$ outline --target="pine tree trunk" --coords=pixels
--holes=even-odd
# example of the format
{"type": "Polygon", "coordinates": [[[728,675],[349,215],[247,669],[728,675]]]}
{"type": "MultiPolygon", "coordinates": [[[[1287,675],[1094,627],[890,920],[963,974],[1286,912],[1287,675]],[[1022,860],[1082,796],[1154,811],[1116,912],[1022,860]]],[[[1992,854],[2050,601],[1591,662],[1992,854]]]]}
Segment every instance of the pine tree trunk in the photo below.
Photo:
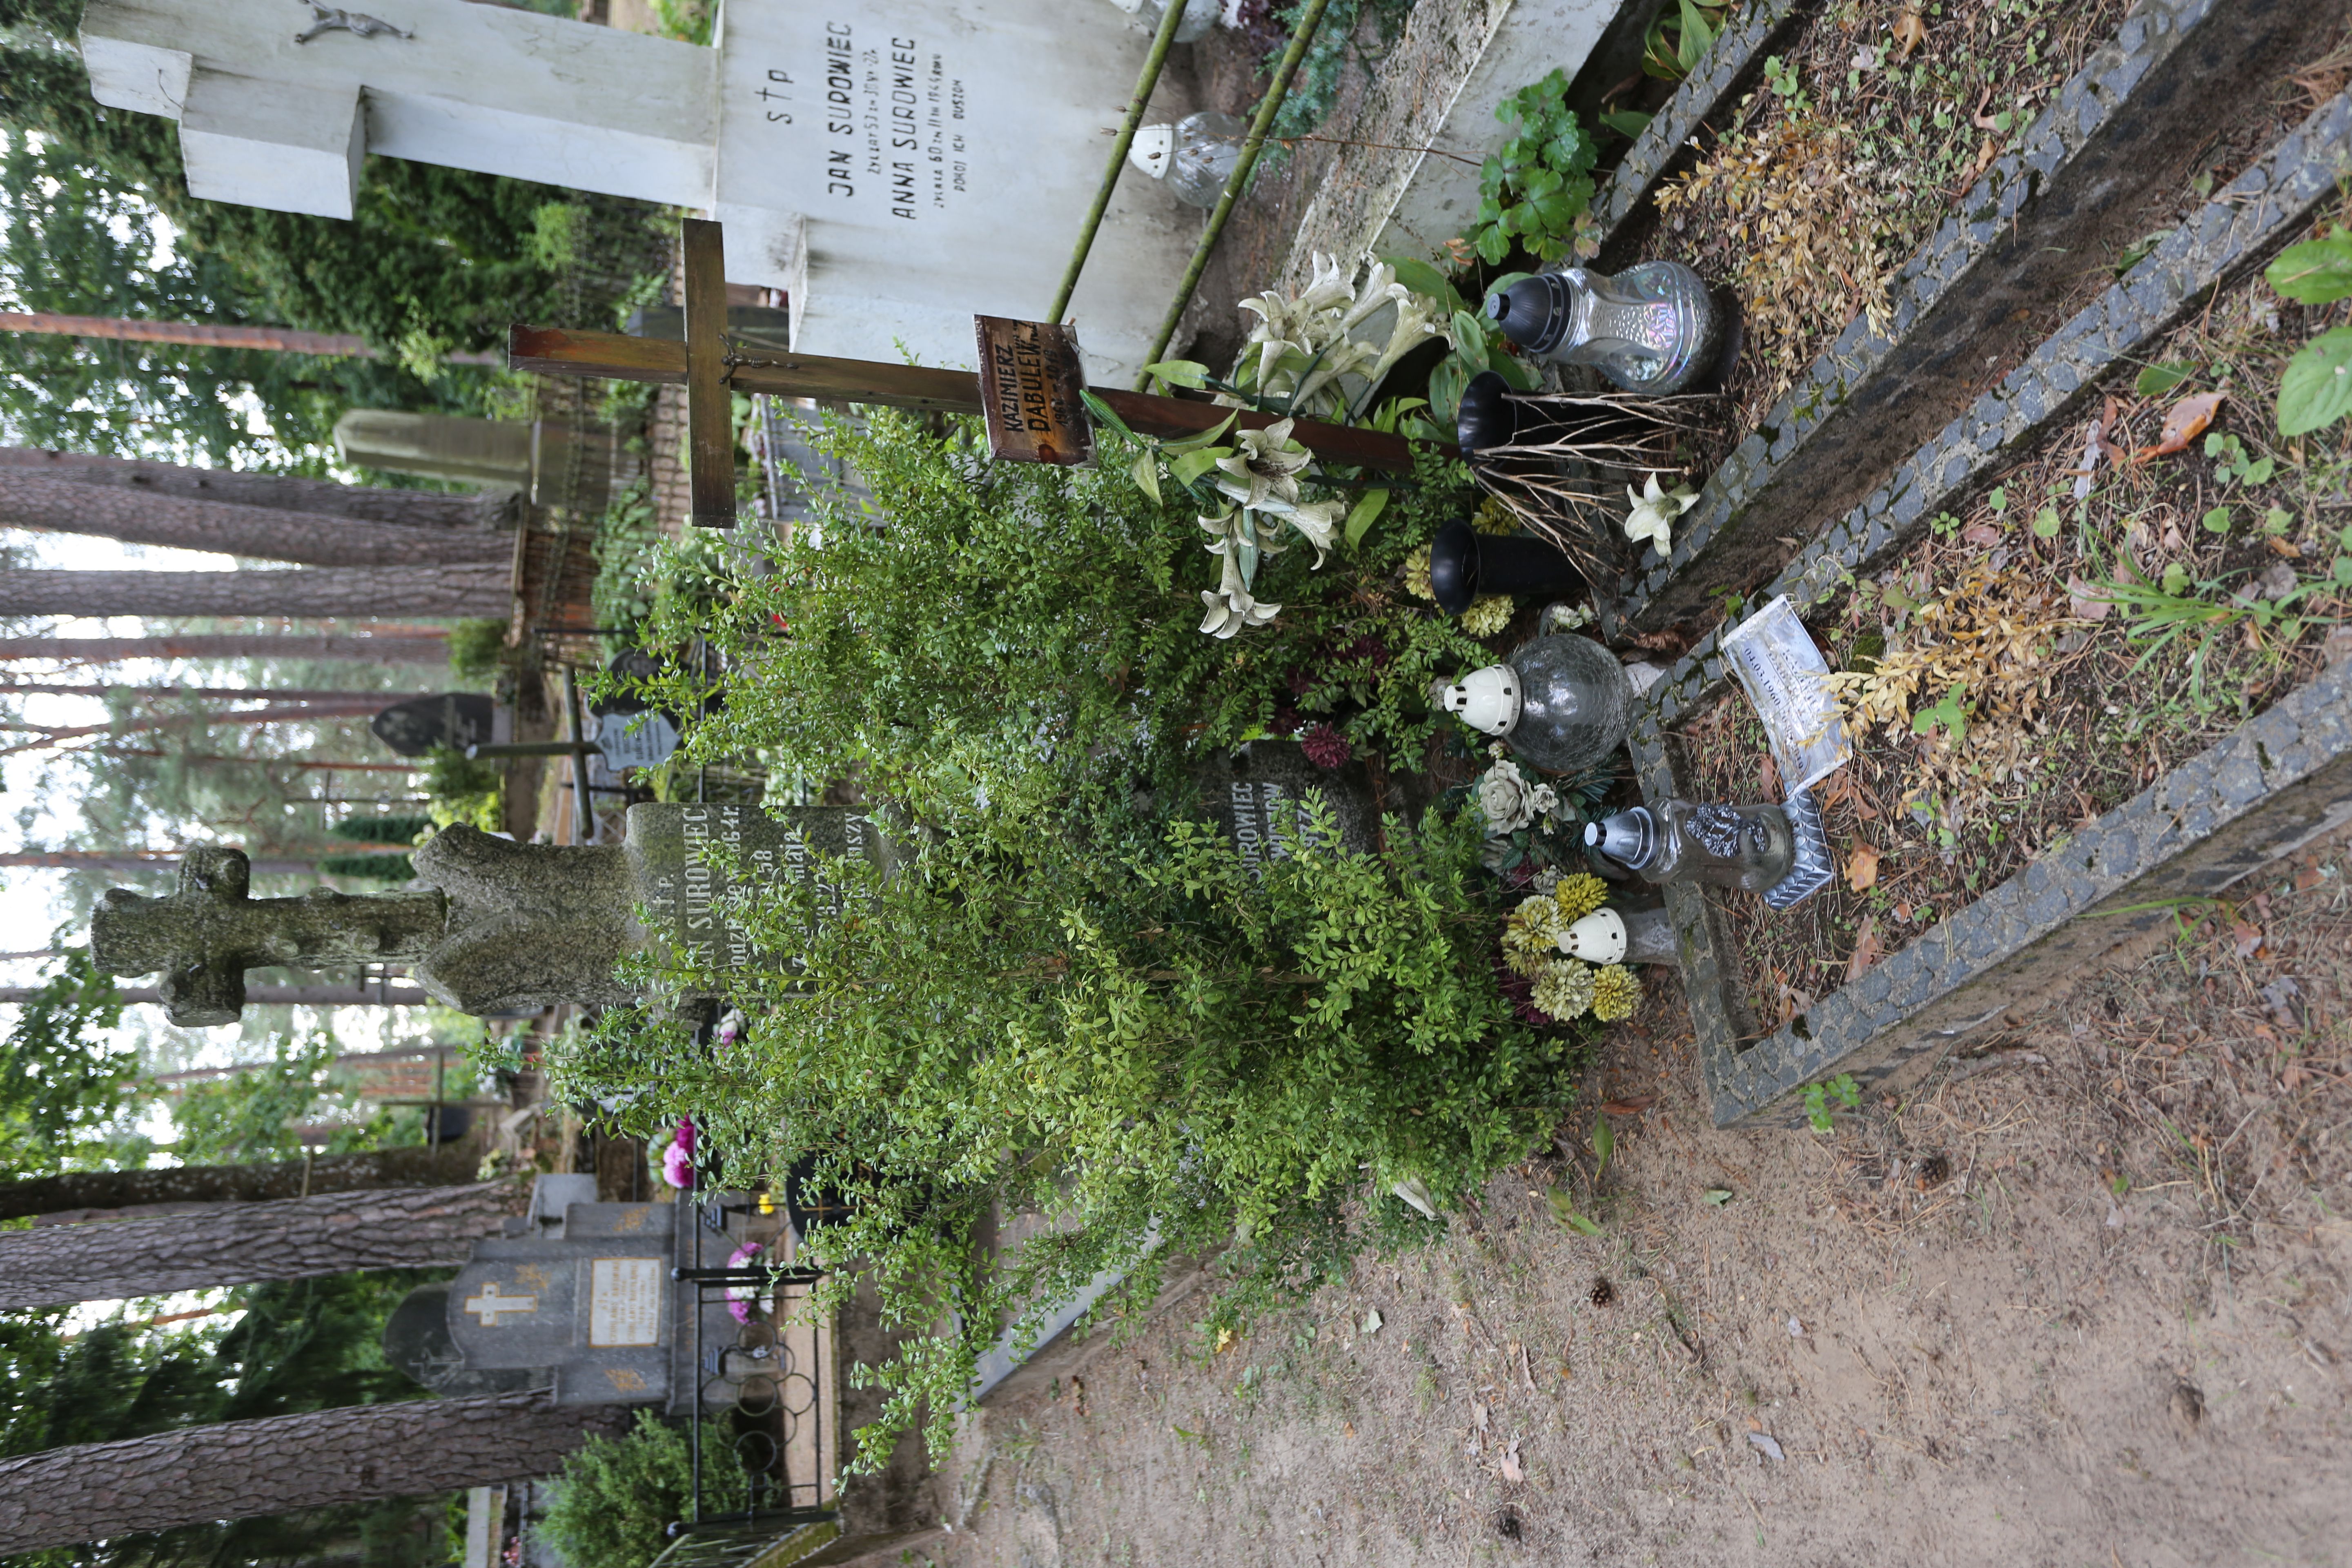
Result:
{"type": "Polygon", "coordinates": [[[126,542],[329,566],[411,566],[461,562],[505,562],[512,556],[512,536],[484,530],[404,526],[334,515],[150,492],[143,489],[80,483],[0,466],[0,526],[114,538],[126,542]]]}
{"type": "Polygon", "coordinates": [[[354,637],[251,634],[163,636],[131,638],[75,637],[0,639],[0,661],[41,660],[101,665],[141,659],[244,659],[344,661],[380,664],[446,665],[449,657],[446,641],[442,637],[383,636],[354,637]]]}
{"type": "Polygon", "coordinates": [[[0,616],[251,616],[256,617],[317,616],[434,618],[506,617],[512,610],[509,566],[502,562],[412,567],[360,566],[257,572],[79,571],[0,570],[0,616]]]}
{"type": "MultiPolygon", "coordinates": [[[[151,872],[176,872],[181,857],[177,852],[165,856],[100,851],[59,850],[0,854],[0,868],[13,867],[103,870],[122,873],[151,872]]],[[[250,860],[253,875],[317,875],[316,861],[279,858],[250,860]]]]}
{"type": "MultiPolygon", "coordinates": [[[[247,985],[245,995],[247,1005],[286,1005],[316,1007],[366,1006],[424,1006],[436,1005],[436,999],[419,986],[395,985],[362,993],[347,985],[247,985]]],[[[253,862],[254,874],[315,875],[317,868],[305,862],[253,862]]],[[[124,1005],[158,1004],[163,1000],[157,986],[118,987],[118,994],[124,1005]]],[[[37,987],[0,987],[0,1004],[29,1002],[40,994],[37,987]]]]}
{"type": "Polygon", "coordinates": [[[0,447],[0,487],[14,476],[122,489],[137,495],[210,501],[415,528],[506,532],[513,524],[519,501],[509,490],[465,494],[344,485],[328,480],[188,467],[32,448],[0,447]]]}
{"type": "Polygon", "coordinates": [[[363,1191],[237,1205],[209,1215],[172,1216],[0,1233],[0,1310],[16,1310],[244,1283],[373,1269],[448,1266],[464,1263],[475,1240],[499,1234],[503,1219],[528,1207],[529,1187],[519,1182],[498,1182],[453,1186],[363,1191]]]}
{"type": "Polygon", "coordinates": [[[485,1396],[396,1402],[180,1428],[131,1440],[55,1448],[0,1461],[0,1556],[189,1525],[488,1485],[551,1473],[591,1435],[617,1435],[629,1410],[614,1405],[558,1405],[545,1391],[485,1396]]]}
{"type": "Polygon", "coordinates": [[[164,1203],[249,1203],[291,1199],[310,1195],[408,1187],[457,1185],[470,1181],[480,1157],[478,1146],[460,1142],[434,1147],[420,1146],[271,1163],[190,1166],[100,1173],[78,1172],[0,1184],[0,1220],[81,1209],[121,1209],[164,1203]]]}

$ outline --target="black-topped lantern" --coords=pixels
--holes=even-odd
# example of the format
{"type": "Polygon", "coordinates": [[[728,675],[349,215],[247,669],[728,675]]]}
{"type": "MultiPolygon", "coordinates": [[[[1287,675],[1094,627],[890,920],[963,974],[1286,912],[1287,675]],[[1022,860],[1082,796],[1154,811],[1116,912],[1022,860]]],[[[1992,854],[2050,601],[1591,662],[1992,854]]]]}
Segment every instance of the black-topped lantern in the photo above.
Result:
{"type": "Polygon", "coordinates": [[[1442,527],[1431,544],[1430,574],[1433,598],[1450,615],[1462,615],[1480,595],[1496,594],[1555,597],[1572,596],[1584,586],[1584,579],[1561,549],[1547,542],[1528,536],[1479,534],[1464,520],[1442,527]]]}

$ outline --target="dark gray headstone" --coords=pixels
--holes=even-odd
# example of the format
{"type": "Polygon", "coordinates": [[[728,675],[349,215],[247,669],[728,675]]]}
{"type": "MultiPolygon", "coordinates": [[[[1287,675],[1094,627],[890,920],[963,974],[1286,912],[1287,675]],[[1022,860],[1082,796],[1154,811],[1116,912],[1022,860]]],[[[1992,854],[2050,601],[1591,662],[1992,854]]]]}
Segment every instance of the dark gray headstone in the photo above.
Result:
{"type": "Polygon", "coordinates": [[[825,879],[824,858],[864,858],[887,867],[893,858],[877,827],[865,812],[852,807],[791,807],[780,820],[754,805],[667,804],[632,808],[628,847],[636,883],[656,917],[656,931],[690,952],[698,964],[723,970],[751,966],[757,950],[729,916],[729,896],[739,874],[752,886],[817,879],[822,920],[839,914],[846,892],[825,879]],[[739,869],[730,872],[721,862],[731,858],[739,869]]]}
{"type": "Polygon", "coordinates": [[[1370,854],[1379,847],[1380,810],[1364,766],[1354,761],[1332,770],[1310,763],[1297,742],[1257,741],[1214,757],[1194,771],[1204,811],[1239,847],[1245,862],[1254,868],[1265,859],[1285,857],[1279,835],[1294,822],[1300,802],[1312,794],[1330,806],[1343,846],[1370,854]]]}
{"type": "Polygon", "coordinates": [[[369,722],[372,731],[392,750],[402,756],[425,756],[437,747],[447,747],[462,752],[468,745],[490,742],[494,701],[488,696],[477,693],[446,693],[436,696],[414,698],[379,710],[369,722]]]}

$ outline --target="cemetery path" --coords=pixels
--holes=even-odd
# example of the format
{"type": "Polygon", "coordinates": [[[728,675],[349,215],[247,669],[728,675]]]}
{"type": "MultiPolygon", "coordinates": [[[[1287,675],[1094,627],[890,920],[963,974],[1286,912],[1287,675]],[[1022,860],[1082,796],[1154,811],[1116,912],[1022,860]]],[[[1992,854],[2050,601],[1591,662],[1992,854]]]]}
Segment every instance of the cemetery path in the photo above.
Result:
{"type": "Polygon", "coordinates": [[[1589,1105],[1614,1106],[1615,1159],[1593,1192],[1589,1107],[1562,1130],[1575,1166],[1547,1156],[1493,1183],[1476,1217],[1423,1253],[1374,1262],[1216,1352],[1202,1341],[1196,1296],[1052,1392],[982,1414],[934,1483],[940,1511],[962,1526],[916,1549],[939,1568],[1051,1565],[1554,1563],[2137,1564],[2352,1562],[2352,885],[2340,843],[2262,874],[2234,908],[2035,1008],[1987,1054],[1944,1066],[1911,1105],[1840,1114],[1834,1132],[1718,1133],[1706,1123],[1680,997],[1660,998],[1609,1040],[1591,1075],[1589,1105]],[[1541,1194],[1557,1179],[1604,1228],[1591,1239],[1559,1224],[1541,1194]]]}

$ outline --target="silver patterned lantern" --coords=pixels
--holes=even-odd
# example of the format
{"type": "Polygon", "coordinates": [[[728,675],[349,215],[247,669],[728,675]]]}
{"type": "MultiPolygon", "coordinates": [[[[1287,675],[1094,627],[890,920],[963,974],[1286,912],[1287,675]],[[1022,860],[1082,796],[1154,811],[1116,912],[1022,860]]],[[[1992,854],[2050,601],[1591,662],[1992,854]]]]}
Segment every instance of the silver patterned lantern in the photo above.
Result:
{"type": "Polygon", "coordinates": [[[1612,277],[1578,267],[1532,275],[1486,298],[1485,312],[1505,336],[1533,355],[1564,364],[1591,365],[1609,380],[1628,390],[1661,395],[1685,390],[1711,368],[1721,340],[1720,314],[1696,271],[1678,261],[1651,261],[1635,265],[1612,277]]]}

